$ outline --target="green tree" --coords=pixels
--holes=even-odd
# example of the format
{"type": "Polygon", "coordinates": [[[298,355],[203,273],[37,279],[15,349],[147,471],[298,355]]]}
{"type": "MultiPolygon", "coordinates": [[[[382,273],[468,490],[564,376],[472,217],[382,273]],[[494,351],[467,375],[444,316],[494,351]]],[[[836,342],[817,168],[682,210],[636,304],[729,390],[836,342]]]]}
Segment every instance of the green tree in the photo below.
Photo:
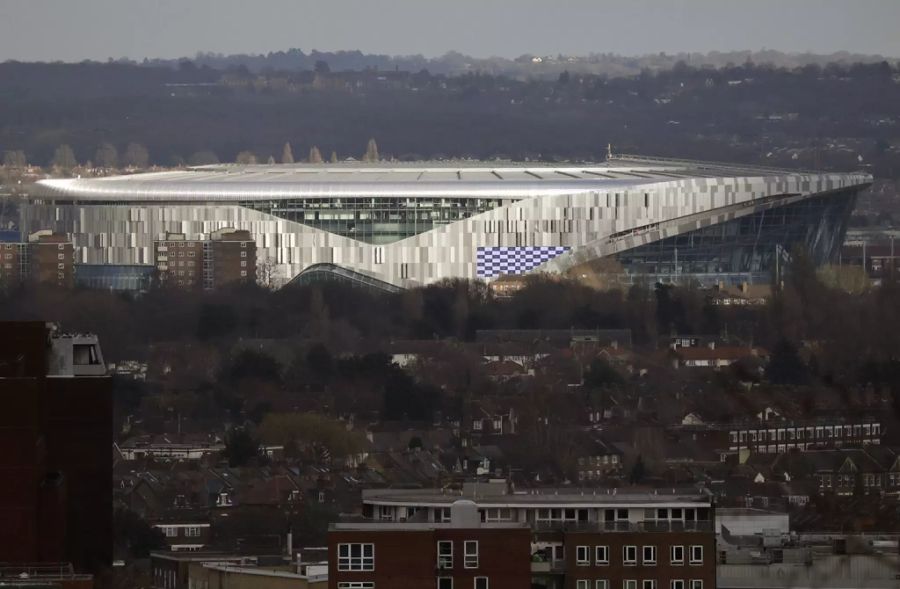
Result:
{"type": "Polygon", "coordinates": [[[802,360],[795,345],[785,338],[781,338],[776,344],[772,352],[769,364],[766,373],[769,379],[773,384],[796,385],[808,384],[810,376],[808,368],[802,360]]]}
{"type": "Polygon", "coordinates": [[[291,164],[295,163],[294,157],[292,151],[291,145],[288,141],[284,145],[281,160],[281,164],[291,164]]]}
{"type": "Polygon", "coordinates": [[[115,510],[113,520],[113,535],[115,543],[126,550],[133,558],[145,558],[149,556],[150,551],[164,548],[166,544],[164,535],[161,530],[150,525],[136,513],[128,509],[119,507],[115,510]]]}
{"type": "Polygon", "coordinates": [[[254,458],[258,458],[261,452],[259,441],[253,434],[243,427],[232,427],[226,435],[224,455],[227,459],[230,467],[239,467],[248,465],[254,458]]]}
{"type": "Polygon", "coordinates": [[[277,383],[281,383],[281,366],[277,360],[270,355],[260,351],[249,349],[244,349],[235,354],[223,370],[223,376],[232,382],[247,379],[277,383]]]}
{"type": "Polygon", "coordinates": [[[109,143],[103,143],[98,148],[95,154],[95,164],[102,168],[116,168],[118,165],[118,152],[115,146],[109,143]]]}
{"type": "Polygon", "coordinates": [[[78,164],[73,150],[69,145],[63,144],[56,148],[53,156],[52,165],[57,168],[64,170],[70,170],[78,164]]]}
{"type": "Polygon", "coordinates": [[[598,358],[592,361],[584,377],[584,384],[589,387],[596,388],[603,388],[623,384],[624,380],[620,374],[603,358],[598,358]]]}
{"type": "Polygon", "coordinates": [[[646,475],[646,468],[641,455],[638,456],[631,469],[629,476],[629,482],[632,484],[640,484],[646,475]]]}
{"type": "Polygon", "coordinates": [[[266,444],[283,445],[288,453],[295,454],[305,446],[319,446],[326,449],[332,457],[345,457],[360,452],[364,447],[362,436],[356,432],[349,431],[345,424],[321,414],[308,412],[306,413],[270,413],[265,416],[259,429],[261,438],[266,444]]]}
{"type": "Polygon", "coordinates": [[[138,143],[129,143],[126,147],[123,159],[125,166],[139,169],[143,169],[149,167],[149,153],[146,147],[138,143]]]}

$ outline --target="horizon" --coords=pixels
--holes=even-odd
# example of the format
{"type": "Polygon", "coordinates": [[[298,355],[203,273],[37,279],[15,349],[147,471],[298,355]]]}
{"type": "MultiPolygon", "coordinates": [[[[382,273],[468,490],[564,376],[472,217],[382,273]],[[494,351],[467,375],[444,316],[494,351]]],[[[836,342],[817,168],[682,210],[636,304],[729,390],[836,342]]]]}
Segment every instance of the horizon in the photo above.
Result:
{"type": "Polygon", "coordinates": [[[766,47],[755,49],[741,49],[723,50],[631,53],[607,52],[577,54],[565,53],[525,53],[514,56],[484,55],[475,55],[452,49],[438,55],[425,55],[420,53],[394,54],[371,52],[355,48],[322,49],[318,48],[289,47],[258,52],[246,52],[228,53],[200,50],[191,55],[185,55],[169,57],[151,57],[110,56],[105,58],[63,59],[46,59],[30,60],[10,58],[0,61],[0,63],[46,64],[113,63],[130,63],[134,64],[181,61],[192,61],[207,58],[261,58],[298,51],[307,56],[318,54],[336,54],[359,53],[365,56],[380,57],[396,60],[420,58],[429,61],[438,61],[452,55],[459,55],[479,61],[501,60],[512,61],[525,56],[544,57],[564,57],[585,58],[595,56],[606,56],[625,59],[639,59],[657,56],[672,58],[701,56],[706,58],[716,55],[744,54],[752,56],[771,52],[788,57],[828,57],[845,55],[856,60],[861,58],[868,62],[882,60],[890,62],[900,61],[900,55],[886,55],[878,53],[865,53],[842,50],[824,52],[806,51],[788,51],[766,47]]]}
{"type": "Polygon", "coordinates": [[[672,55],[774,50],[788,54],[824,55],[841,52],[892,59],[900,57],[900,36],[895,34],[894,24],[900,21],[900,4],[886,0],[867,0],[864,8],[833,0],[795,0],[788,4],[770,0],[742,3],[684,0],[664,6],[650,0],[638,0],[625,4],[608,1],[568,0],[562,10],[534,0],[522,0],[515,10],[504,9],[498,2],[485,5],[474,0],[462,0],[451,10],[412,0],[395,0],[392,11],[358,0],[338,0],[312,9],[308,3],[285,0],[266,0],[250,10],[235,0],[195,0],[190,3],[161,0],[150,5],[109,0],[84,0],[78,3],[63,3],[52,0],[5,0],[0,11],[0,55],[7,61],[40,62],[191,59],[199,54],[260,55],[306,46],[322,52],[351,51],[396,57],[419,56],[434,60],[452,51],[480,59],[511,59],[523,55],[557,55],[580,56],[609,53],[626,57],[664,53],[672,55]]]}

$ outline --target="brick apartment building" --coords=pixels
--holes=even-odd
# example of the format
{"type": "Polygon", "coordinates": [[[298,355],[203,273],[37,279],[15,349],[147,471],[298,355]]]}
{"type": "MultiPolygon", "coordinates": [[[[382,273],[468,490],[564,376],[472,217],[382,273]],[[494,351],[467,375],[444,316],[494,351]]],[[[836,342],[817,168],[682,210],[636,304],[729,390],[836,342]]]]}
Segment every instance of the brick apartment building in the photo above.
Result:
{"type": "Polygon", "coordinates": [[[711,589],[715,588],[716,570],[715,536],[710,530],[673,530],[665,526],[657,529],[650,527],[637,527],[610,532],[598,527],[593,530],[568,531],[564,534],[566,589],[711,589]]]}
{"type": "Polygon", "coordinates": [[[0,322],[0,482],[0,558],[8,567],[18,564],[33,566],[37,563],[73,563],[75,573],[97,574],[112,564],[112,405],[111,382],[106,373],[98,340],[95,336],[61,334],[53,326],[40,322],[0,322]]]}
{"type": "MultiPolygon", "coordinates": [[[[363,516],[378,522],[379,529],[403,534],[407,526],[431,526],[452,521],[454,507],[462,498],[472,502],[482,525],[523,525],[530,528],[530,541],[527,552],[533,584],[550,589],[709,589],[715,588],[715,509],[711,497],[691,491],[649,492],[636,489],[585,490],[567,489],[545,489],[516,492],[505,484],[479,483],[465,486],[462,491],[379,489],[363,490],[363,516]]],[[[513,558],[514,545],[510,544],[505,554],[513,558]]],[[[354,585],[331,585],[336,589],[348,589],[354,585]]],[[[471,587],[469,582],[454,587],[471,587]]],[[[347,577],[346,582],[362,580],[347,577]]]]}
{"type": "Polygon", "coordinates": [[[16,284],[28,281],[37,284],[52,285],[70,289],[75,283],[74,260],[74,248],[72,243],[65,235],[55,234],[49,231],[40,231],[30,235],[27,242],[12,242],[0,243],[0,284],[16,284]]]}
{"type": "Polygon", "coordinates": [[[256,280],[256,244],[249,232],[244,230],[223,229],[210,234],[209,239],[189,240],[183,233],[169,233],[161,240],[154,241],[154,257],[156,261],[157,275],[160,284],[184,289],[213,290],[218,287],[239,282],[252,282],[256,280]]]}
{"type": "Polygon", "coordinates": [[[524,523],[482,523],[475,503],[461,499],[450,506],[450,521],[446,523],[411,522],[399,523],[362,523],[332,524],[328,535],[329,589],[409,589],[427,587],[442,589],[528,589],[531,585],[530,528],[524,523]]]}

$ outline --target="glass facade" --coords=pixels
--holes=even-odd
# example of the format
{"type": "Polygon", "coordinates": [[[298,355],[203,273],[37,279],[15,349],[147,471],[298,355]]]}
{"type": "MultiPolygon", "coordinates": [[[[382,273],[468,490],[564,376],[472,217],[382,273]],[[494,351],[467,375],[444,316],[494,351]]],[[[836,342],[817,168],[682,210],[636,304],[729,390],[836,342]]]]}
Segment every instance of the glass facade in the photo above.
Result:
{"type": "Polygon", "coordinates": [[[75,279],[76,285],[82,288],[117,291],[144,292],[150,288],[154,274],[155,267],[144,265],[116,265],[94,264],[76,264],[75,269],[75,279]]]}
{"type": "Polygon", "coordinates": [[[324,197],[271,201],[240,201],[241,206],[370,244],[386,244],[427,232],[437,227],[450,224],[490,210],[514,203],[516,199],[482,198],[418,197],[387,198],[383,197],[356,198],[324,197]]]}
{"type": "Polygon", "coordinates": [[[300,285],[324,282],[334,282],[359,287],[378,292],[396,293],[402,291],[399,287],[366,275],[331,264],[316,264],[305,269],[292,279],[289,283],[300,285]]]}
{"type": "Polygon", "coordinates": [[[855,192],[849,190],[842,193],[812,198],[664,239],[619,253],[617,258],[628,273],[674,278],[680,275],[707,276],[742,275],[771,278],[777,256],[785,257],[797,244],[805,247],[818,265],[834,260],[843,241],[850,214],[855,204],[855,192]]]}

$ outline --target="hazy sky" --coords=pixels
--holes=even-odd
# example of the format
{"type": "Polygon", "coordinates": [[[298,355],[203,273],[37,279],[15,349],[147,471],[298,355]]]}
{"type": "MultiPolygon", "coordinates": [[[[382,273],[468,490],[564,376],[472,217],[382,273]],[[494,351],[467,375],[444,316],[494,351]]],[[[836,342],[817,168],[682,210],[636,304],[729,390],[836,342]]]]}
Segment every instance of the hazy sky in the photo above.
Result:
{"type": "Polygon", "coordinates": [[[0,0],[0,60],[65,60],[191,56],[200,51],[231,53],[258,53],[295,47],[305,50],[359,49],[371,53],[440,55],[451,49],[476,56],[606,52],[625,54],[770,48],[786,51],[811,51],[823,54],[841,50],[900,57],[900,0],[362,0],[0,0]]]}

